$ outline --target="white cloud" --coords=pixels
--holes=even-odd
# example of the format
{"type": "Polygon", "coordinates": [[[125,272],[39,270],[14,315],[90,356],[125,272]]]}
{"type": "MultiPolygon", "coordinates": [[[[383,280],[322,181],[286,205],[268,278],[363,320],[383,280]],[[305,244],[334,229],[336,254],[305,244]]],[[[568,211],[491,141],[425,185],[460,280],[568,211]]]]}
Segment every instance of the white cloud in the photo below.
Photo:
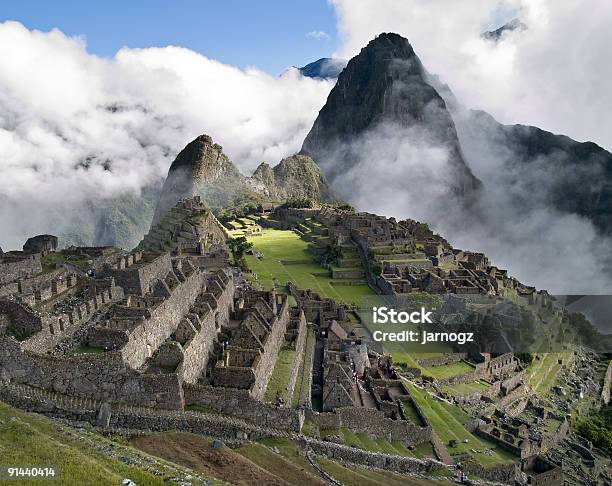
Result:
{"type": "Polygon", "coordinates": [[[88,53],[82,39],[68,37],[58,30],[48,32],[30,31],[17,22],[0,23],[0,195],[0,244],[4,249],[18,247],[35,232],[52,231],[63,209],[129,193],[136,193],[146,185],[164,178],[175,154],[200,133],[208,133],[244,172],[248,172],[264,159],[272,163],[297,151],[331,88],[331,82],[302,77],[296,70],[290,69],[280,77],[271,76],[255,68],[241,70],[180,47],[121,49],[113,59],[102,59],[88,53]]]}
{"type": "Polygon", "coordinates": [[[309,37],[318,40],[327,40],[331,37],[330,36],[329,34],[323,31],[311,31],[307,33],[306,32],[306,37],[309,37]]]}
{"type": "Polygon", "coordinates": [[[330,0],[337,12],[340,32],[345,42],[337,57],[348,57],[356,54],[368,41],[381,32],[396,32],[408,38],[429,71],[438,74],[468,107],[484,109],[503,122],[531,124],[556,133],[562,133],[581,141],[590,140],[612,150],[612,117],[608,116],[612,102],[612,63],[608,62],[612,55],[612,3],[607,0],[593,0],[587,3],[577,0],[473,0],[467,1],[445,0],[379,0],[374,8],[369,0],[330,0]],[[516,12],[529,29],[508,34],[497,44],[480,38],[480,33],[509,12],[516,12]]]}

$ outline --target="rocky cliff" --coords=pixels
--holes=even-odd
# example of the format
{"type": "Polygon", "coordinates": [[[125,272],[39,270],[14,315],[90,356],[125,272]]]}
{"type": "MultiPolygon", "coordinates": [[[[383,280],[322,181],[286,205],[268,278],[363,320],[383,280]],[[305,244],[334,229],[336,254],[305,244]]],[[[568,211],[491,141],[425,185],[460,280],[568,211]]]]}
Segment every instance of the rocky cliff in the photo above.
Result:
{"type": "Polygon", "coordinates": [[[271,197],[281,200],[293,198],[307,198],[322,202],[332,202],[335,198],[321,170],[311,157],[297,154],[286,158],[273,168],[266,163],[262,163],[256,170],[251,178],[254,187],[258,187],[271,197]]]}
{"type": "Polygon", "coordinates": [[[220,209],[239,205],[274,201],[278,202],[297,197],[305,197],[318,202],[327,202],[335,200],[332,192],[319,168],[309,156],[296,155],[286,158],[273,168],[266,163],[262,163],[251,177],[244,177],[228,157],[224,154],[221,146],[213,142],[212,138],[207,135],[201,135],[188,144],[178,155],[170,168],[157,205],[153,219],[152,226],[158,223],[166,212],[170,210],[179,200],[198,195],[213,209],[220,209]]]}
{"type": "Polygon", "coordinates": [[[465,162],[458,139],[454,123],[444,100],[428,80],[429,76],[407,39],[395,34],[382,34],[373,40],[355,57],[351,59],[340,75],[336,85],[332,90],[304,142],[301,153],[312,157],[320,166],[333,185],[338,176],[353,168],[363,158],[359,148],[355,148],[355,141],[369,137],[377,129],[392,130],[403,140],[414,138],[415,142],[443,148],[447,152],[450,187],[453,193],[462,196],[470,196],[479,183],[465,162]]]}

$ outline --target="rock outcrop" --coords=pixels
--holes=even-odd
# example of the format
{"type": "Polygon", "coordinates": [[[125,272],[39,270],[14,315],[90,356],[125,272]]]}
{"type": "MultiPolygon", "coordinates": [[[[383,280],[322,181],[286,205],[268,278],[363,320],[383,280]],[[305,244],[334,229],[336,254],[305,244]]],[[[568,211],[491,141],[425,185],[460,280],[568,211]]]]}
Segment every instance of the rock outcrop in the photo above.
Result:
{"type": "Polygon", "coordinates": [[[479,183],[465,162],[458,140],[455,126],[444,100],[429,82],[429,76],[407,39],[395,34],[390,33],[380,35],[369,43],[357,56],[351,59],[340,75],[326,102],[304,142],[301,153],[310,156],[317,162],[333,185],[336,178],[359,163],[362,157],[359,148],[355,148],[355,142],[371,135],[372,131],[381,127],[388,127],[396,132],[401,139],[418,137],[418,142],[444,148],[448,154],[449,179],[452,185],[452,192],[460,196],[470,196],[479,183]]]}
{"type": "Polygon", "coordinates": [[[321,58],[302,67],[298,68],[298,69],[303,76],[318,79],[336,79],[342,71],[347,66],[347,61],[343,59],[329,58],[321,58]]]}
{"type": "Polygon", "coordinates": [[[198,195],[202,195],[209,205],[214,206],[230,203],[231,195],[243,185],[243,177],[228,157],[224,154],[221,146],[213,142],[212,138],[207,135],[201,135],[188,144],[178,155],[170,167],[153,219],[152,226],[158,223],[161,219],[179,200],[198,195]]]}
{"type": "Polygon", "coordinates": [[[201,135],[187,145],[178,155],[170,168],[155,211],[152,226],[156,225],[163,217],[179,200],[199,195],[214,210],[249,203],[259,203],[273,200],[278,201],[299,197],[306,197],[318,202],[325,202],[335,200],[322,172],[311,158],[303,155],[296,155],[286,158],[273,168],[266,163],[261,163],[251,178],[243,176],[229,158],[224,154],[221,146],[213,142],[209,135],[201,135]]]}
{"type": "Polygon", "coordinates": [[[326,179],[319,167],[311,157],[297,154],[286,158],[273,168],[264,162],[256,170],[251,178],[255,187],[259,187],[272,197],[281,200],[296,198],[307,198],[322,202],[332,202],[335,198],[332,191],[328,184],[326,179]]]}

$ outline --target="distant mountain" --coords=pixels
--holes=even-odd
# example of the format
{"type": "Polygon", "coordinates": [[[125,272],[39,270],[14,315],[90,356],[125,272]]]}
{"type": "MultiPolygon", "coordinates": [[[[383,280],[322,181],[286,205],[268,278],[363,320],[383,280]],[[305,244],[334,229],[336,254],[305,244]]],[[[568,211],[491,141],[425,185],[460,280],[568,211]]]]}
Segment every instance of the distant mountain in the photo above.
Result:
{"type": "Polygon", "coordinates": [[[177,156],[170,168],[155,210],[152,225],[157,224],[163,216],[168,211],[181,199],[198,195],[213,209],[220,209],[243,204],[264,202],[272,200],[279,201],[296,197],[307,197],[316,201],[333,201],[334,197],[320,169],[309,157],[295,155],[282,160],[274,169],[265,163],[261,164],[252,177],[244,177],[219,146],[207,135],[201,135],[188,144],[177,156]]]}
{"type": "Polygon", "coordinates": [[[495,176],[499,178],[501,173],[506,173],[507,192],[515,190],[514,205],[520,210],[533,209],[536,203],[554,208],[562,213],[575,214],[588,219],[604,234],[612,233],[612,154],[593,142],[578,142],[566,136],[554,134],[533,126],[519,125],[503,125],[484,111],[468,110],[458,110],[454,116],[463,150],[467,159],[474,166],[487,166],[494,157],[503,169],[495,176]],[[520,186],[522,191],[515,191],[520,186]]]}
{"type": "MultiPolygon", "coordinates": [[[[481,204],[476,218],[488,226],[499,224],[505,210],[501,207],[504,203],[514,215],[536,211],[544,214],[551,210],[588,219],[604,234],[612,233],[612,154],[592,142],[581,143],[562,135],[556,135],[536,127],[520,125],[503,125],[485,112],[464,109],[449,87],[425,69],[408,40],[396,34],[386,33],[378,36],[348,62],[304,141],[301,152],[316,161],[340,196],[356,196],[372,187],[370,181],[382,187],[380,180],[386,181],[386,192],[399,201],[402,193],[418,193],[440,183],[447,184],[451,191],[443,197],[455,204],[457,196],[474,201],[487,185],[489,199],[481,204]],[[409,156],[402,152],[424,143],[431,147],[443,148],[449,163],[441,170],[432,170],[435,176],[423,181],[411,176],[433,162],[426,154],[405,171],[400,169],[409,156]],[[388,158],[392,146],[402,147],[388,158]],[[492,202],[499,206],[494,210],[486,205],[492,202]]],[[[525,28],[520,22],[514,21],[496,31],[500,36],[506,30],[525,28]]]]}
{"type": "MultiPolygon", "coordinates": [[[[454,123],[444,100],[429,81],[429,76],[407,39],[392,33],[380,35],[369,43],[358,55],[351,59],[340,75],[304,142],[301,153],[312,157],[321,167],[332,184],[341,175],[352,169],[362,158],[362,144],[355,145],[355,141],[370,136],[378,128],[392,126],[401,138],[444,148],[448,154],[448,189],[462,197],[470,196],[479,183],[465,162],[458,139],[454,123]]],[[[374,133],[373,142],[377,139],[374,133]]]]}
{"type": "Polygon", "coordinates": [[[328,58],[322,58],[299,68],[298,69],[303,76],[314,78],[327,79],[336,79],[345,67],[348,61],[342,59],[328,58]]]}
{"type": "Polygon", "coordinates": [[[522,22],[517,18],[515,18],[497,29],[490,31],[486,31],[480,35],[485,39],[490,40],[496,42],[500,40],[505,33],[515,31],[521,31],[527,29],[527,25],[522,22]]]}
{"type": "Polygon", "coordinates": [[[302,197],[324,202],[332,202],[335,197],[318,165],[310,157],[303,155],[294,155],[284,159],[273,168],[265,162],[260,165],[249,180],[252,186],[272,197],[281,200],[302,197]]]}

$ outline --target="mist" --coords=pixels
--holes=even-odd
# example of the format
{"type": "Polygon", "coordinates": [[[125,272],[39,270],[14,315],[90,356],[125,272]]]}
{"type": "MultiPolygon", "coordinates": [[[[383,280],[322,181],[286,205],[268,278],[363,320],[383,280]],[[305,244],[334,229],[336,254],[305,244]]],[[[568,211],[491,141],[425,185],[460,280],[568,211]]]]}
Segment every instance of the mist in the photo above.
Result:
{"type": "Polygon", "coordinates": [[[469,108],[486,110],[502,123],[519,123],[538,126],[556,133],[562,133],[580,141],[592,141],[612,151],[612,119],[609,115],[609,108],[612,104],[612,63],[608,62],[612,55],[612,3],[608,0],[592,0],[587,3],[576,0],[473,0],[467,1],[445,0],[379,0],[374,8],[369,0],[330,0],[338,17],[338,29],[344,42],[334,56],[348,59],[356,54],[370,40],[382,32],[395,32],[407,38],[418,53],[424,65],[452,87],[458,98],[469,108]],[[516,17],[526,25],[527,29],[506,32],[498,43],[481,38],[482,31],[495,29],[516,17]]]}
{"type": "MultiPolygon", "coordinates": [[[[40,233],[68,234],[77,226],[93,237],[92,218],[98,209],[110,206],[117,197],[136,200],[150,188],[160,186],[175,155],[189,142],[202,133],[211,135],[242,171],[249,174],[261,161],[275,162],[297,151],[331,88],[333,82],[302,77],[296,69],[289,69],[276,78],[255,68],[241,70],[206,57],[188,49],[173,46],[143,49],[122,49],[110,60],[89,54],[83,38],[66,36],[58,30],[47,32],[29,30],[18,22],[0,23],[0,218],[0,245],[4,250],[20,248],[27,237],[40,233]]],[[[71,239],[75,243],[92,243],[71,239]]]]}

